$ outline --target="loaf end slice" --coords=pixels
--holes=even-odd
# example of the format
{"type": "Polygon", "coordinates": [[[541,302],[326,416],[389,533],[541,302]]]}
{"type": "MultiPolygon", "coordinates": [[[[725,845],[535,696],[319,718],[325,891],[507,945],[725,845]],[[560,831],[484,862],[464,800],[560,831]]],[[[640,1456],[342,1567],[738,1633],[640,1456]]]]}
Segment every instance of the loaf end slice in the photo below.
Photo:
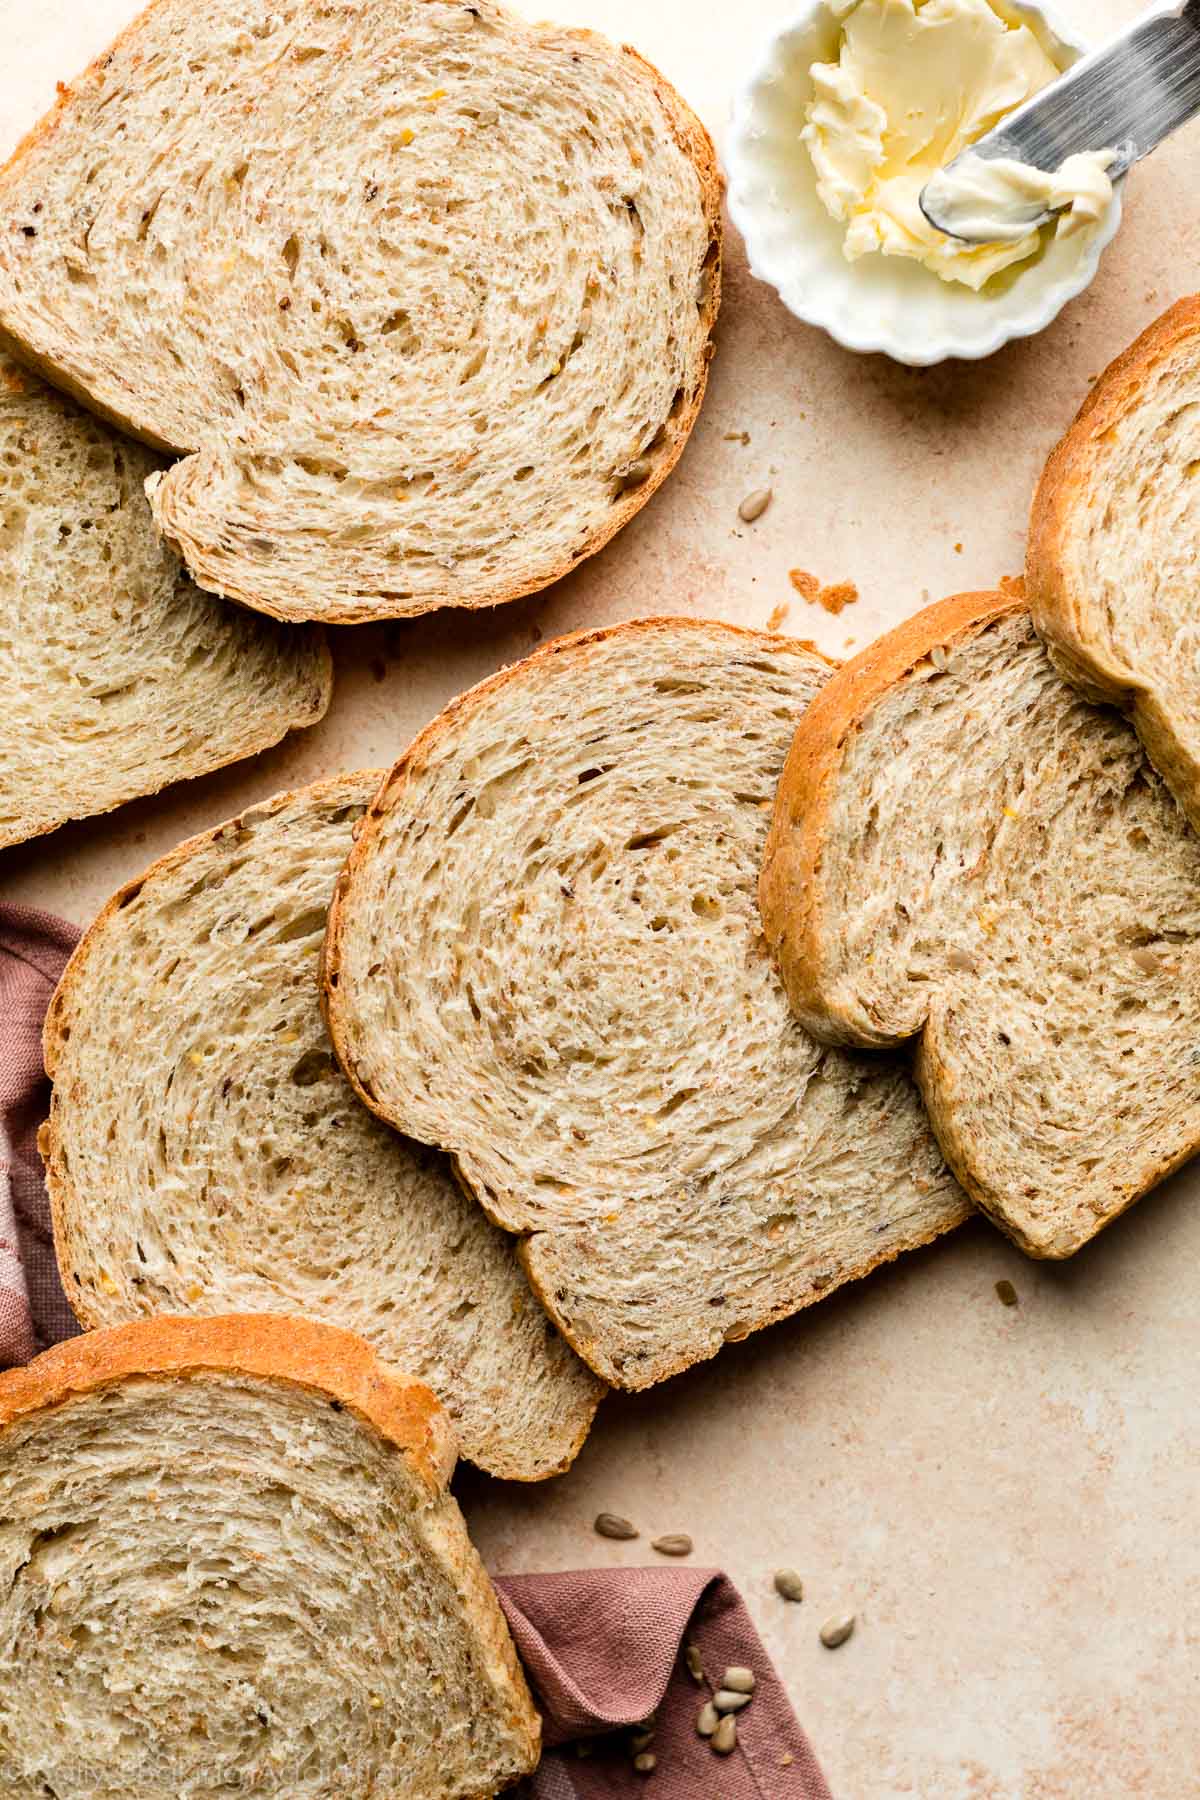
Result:
{"type": "Polygon", "coordinates": [[[775,786],[797,718],[828,677],[829,664],[789,640],[693,620],[652,619],[562,639],[454,701],[399,761],[370,807],[336,891],[325,948],[326,1013],[341,1063],[370,1107],[416,1137],[446,1147],[486,1212],[521,1239],[524,1262],[553,1320],[604,1379],[634,1389],[662,1379],[960,1222],[968,1205],[943,1165],[902,1061],[824,1050],[793,1020],[760,929],[754,891],[775,786]]]}
{"type": "Polygon", "coordinates": [[[6,1795],[25,1800],[53,1791],[65,1800],[196,1800],[219,1789],[319,1800],[329,1794],[403,1793],[410,1800],[484,1800],[528,1772],[538,1759],[539,1726],[498,1603],[446,1485],[454,1459],[454,1437],[431,1392],[388,1366],[355,1336],[309,1320],[240,1316],[198,1320],[162,1317],[84,1336],[0,1378],[0,1737],[6,1795]]]}
{"type": "Polygon", "coordinates": [[[319,627],[283,627],[218,600],[195,587],[155,530],[143,484],[159,463],[144,447],[126,440],[0,354],[0,609],[5,631],[0,661],[0,845],[19,842],[258,752],[321,717],[329,704],[332,675],[329,654],[319,627]]]}
{"type": "Polygon", "coordinates": [[[799,1018],[820,1038],[864,1045],[916,1043],[916,1075],[946,1160],[972,1197],[1032,1255],[1069,1256],[1200,1145],[1200,1108],[1194,1076],[1200,1033],[1200,846],[1124,720],[1082,698],[1053,668],[1017,596],[964,595],[921,612],[835,676],[800,724],[779,789],[760,890],[764,921],[799,1018]]]}
{"type": "Polygon", "coordinates": [[[1113,702],[1127,712],[1151,759],[1198,830],[1200,826],[1200,607],[1196,579],[1200,529],[1200,298],[1192,296],[1174,305],[1105,370],[1045,467],[1033,503],[1027,561],[1027,587],[1034,619],[1059,670],[1091,698],[1113,702]]]}
{"type": "Polygon", "coordinates": [[[54,1086],[43,1142],[64,1289],[81,1321],[92,1328],[162,1313],[261,1312],[308,1315],[355,1331],[438,1392],[468,1457],[496,1475],[539,1480],[568,1466],[586,1435],[603,1388],[550,1326],[532,1296],[507,1239],[462,1192],[445,1157],[392,1131],[361,1106],[334,1062],[318,1007],[318,962],[329,896],[380,776],[365,770],[279,796],[181,845],[117,894],[82,938],[46,1016],[45,1051],[54,1086]]]}
{"type": "Polygon", "coordinates": [[[654,68],[591,33],[528,25],[487,0],[249,0],[233,20],[223,0],[156,0],[68,91],[0,173],[0,336],[97,411],[185,459],[150,482],[155,518],[202,586],[279,617],[350,621],[494,604],[545,586],[601,547],[648,499],[678,460],[702,401],[720,290],[720,173],[705,129],[654,68]]]}

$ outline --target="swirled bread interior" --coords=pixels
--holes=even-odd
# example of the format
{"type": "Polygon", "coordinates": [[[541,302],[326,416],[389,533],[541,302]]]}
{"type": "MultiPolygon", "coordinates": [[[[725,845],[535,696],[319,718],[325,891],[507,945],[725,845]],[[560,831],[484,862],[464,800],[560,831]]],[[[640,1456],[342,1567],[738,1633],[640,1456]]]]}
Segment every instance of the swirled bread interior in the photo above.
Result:
{"type": "Polygon", "coordinates": [[[1031,1254],[1068,1256],[1200,1145],[1200,844],[1119,713],[1087,702],[1053,668],[1022,602],[1000,593],[962,596],[922,612],[837,675],[800,727],[780,790],[763,883],[764,917],[801,1019],[825,1040],[895,1046],[918,1035],[916,1074],[946,1157],[971,1195],[1031,1254]]]}
{"type": "Polygon", "coordinates": [[[562,640],[454,702],[418,739],[372,805],[338,888],[327,943],[327,1009],[340,1059],[372,1106],[417,1137],[446,1146],[489,1213],[521,1238],[527,1266],[549,1311],[584,1357],[609,1380],[634,1388],[662,1378],[959,1222],[967,1205],[940,1161],[903,1061],[823,1051],[792,1017],[759,924],[754,891],[775,785],[797,719],[830,672],[819,656],[788,640],[687,620],[655,620],[562,640]]]}
{"type": "Polygon", "coordinates": [[[331,667],[321,633],[310,627],[282,627],[199,592],[157,534],[142,487],[160,462],[143,447],[124,438],[0,354],[0,845],[19,842],[254,753],[321,717],[330,701],[331,667]]]}
{"type": "MultiPolygon", "coordinates": [[[[538,1727],[493,1595],[454,1504],[408,1442],[394,1440],[344,1399],[337,1366],[300,1384],[285,1372],[276,1378],[239,1368],[237,1346],[261,1321],[219,1322],[199,1368],[156,1370],[153,1346],[177,1335],[177,1321],[134,1327],[147,1341],[146,1369],[103,1370],[107,1345],[89,1349],[91,1369],[0,1378],[0,1788],[9,1800],[195,1800],[250,1792],[285,1800],[484,1800],[534,1763],[538,1727]]],[[[333,1362],[353,1366],[359,1358],[331,1332],[333,1362]]],[[[369,1379],[375,1392],[399,1386],[381,1370],[369,1379]]]]}
{"type": "Polygon", "coordinates": [[[506,1239],[461,1191],[444,1156],[397,1135],[362,1107],[333,1060],[318,1006],[318,958],[333,882],[379,777],[370,771],[336,778],[273,800],[179,847],[116,897],[84,938],[51,1005],[46,1037],[54,1100],[44,1143],[65,1290],[83,1321],[95,1327],[160,1313],[299,1312],[350,1328],[432,1386],[447,1407],[467,1455],[496,1474],[534,1480],[567,1466],[586,1434],[602,1388],[544,1318],[506,1239]]]}
{"type": "Polygon", "coordinates": [[[96,408],[186,458],[152,486],[155,515],[200,584],[282,617],[350,620],[494,603],[545,585],[602,544],[641,506],[678,458],[701,402],[719,287],[719,176],[706,132],[650,66],[590,33],[526,24],[485,0],[158,0],[73,87],[0,176],[0,332],[96,408]]]}
{"type": "Polygon", "coordinates": [[[1027,563],[1027,586],[1034,619],[1060,671],[1092,697],[1114,702],[1127,711],[1148,753],[1196,828],[1200,829],[1200,610],[1196,574],[1200,535],[1200,298],[1192,295],[1173,306],[1098,378],[1077,418],[1048,461],[1034,500],[1027,563]]]}

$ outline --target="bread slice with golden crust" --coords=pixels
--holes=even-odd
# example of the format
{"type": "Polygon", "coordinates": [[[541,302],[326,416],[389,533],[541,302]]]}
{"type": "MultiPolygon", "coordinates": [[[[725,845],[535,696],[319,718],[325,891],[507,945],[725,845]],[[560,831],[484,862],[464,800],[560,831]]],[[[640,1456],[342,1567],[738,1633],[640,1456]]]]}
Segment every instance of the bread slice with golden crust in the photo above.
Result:
{"type": "Polygon", "coordinates": [[[917,1038],[915,1073],[942,1149],[966,1191],[1032,1255],[1067,1257],[1200,1146],[1200,845],[1120,715],[1084,700],[1052,667],[1019,594],[966,594],[921,611],[836,674],[801,722],[780,784],[760,888],[763,917],[798,1018],[824,1042],[895,1047],[917,1038]]]}
{"type": "Polygon", "coordinates": [[[200,1800],[220,1790],[308,1800],[389,1793],[415,1800],[487,1800],[536,1764],[540,1729],[501,1610],[446,1484],[454,1463],[454,1435],[431,1392],[385,1364],[354,1335],[302,1319],[236,1316],[199,1320],[162,1317],[79,1338],[0,1378],[0,1736],[6,1800],[32,1800],[52,1791],[63,1800],[200,1800]]]}
{"type": "Polygon", "coordinates": [[[967,1203],[941,1163],[903,1059],[824,1052],[792,1018],[759,927],[754,891],[774,788],[798,716],[829,675],[829,665],[802,644],[696,619],[651,619],[561,639],[453,701],[398,762],[367,813],[331,907],[325,959],[327,1021],[343,1066],[370,1107],[416,1137],[445,1146],[488,1214],[522,1239],[522,1257],[549,1313],[578,1351],[606,1380],[635,1389],[662,1379],[961,1222],[967,1203]]]}
{"type": "Polygon", "coordinates": [[[78,945],[47,1013],[44,1054],[55,1087],[42,1140],[64,1290],[84,1325],[95,1328],[162,1313],[266,1312],[308,1315],[355,1331],[434,1389],[451,1417],[466,1456],[498,1476],[542,1480],[568,1467],[586,1436],[603,1388],[551,1327],[535,1302],[507,1237],[463,1194],[445,1157],[395,1133],[361,1106],[334,1062],[318,1008],[318,959],[332,887],[381,775],[363,770],[276,797],[177,847],[115,895],[78,945]]]}
{"type": "Polygon", "coordinates": [[[350,621],[496,604],[545,586],[601,547],[649,498],[677,461],[701,404],[719,295],[721,180],[708,134],[662,76],[637,55],[588,32],[525,23],[490,0],[155,0],[64,95],[0,173],[0,337],[95,410],[184,459],[151,485],[154,515],[199,584],[278,617],[350,621]]]}
{"type": "Polygon", "coordinates": [[[1198,830],[1200,826],[1200,478],[1200,295],[1177,302],[1104,371],[1044,469],[1033,503],[1027,557],[1026,583],[1032,614],[1058,669],[1090,697],[1114,703],[1128,713],[1150,758],[1198,830]]]}
{"type": "Polygon", "coordinates": [[[332,685],[331,659],[320,627],[280,625],[200,592],[156,531],[143,485],[161,464],[145,447],[124,438],[0,353],[0,846],[23,841],[259,752],[326,713],[332,685]]]}

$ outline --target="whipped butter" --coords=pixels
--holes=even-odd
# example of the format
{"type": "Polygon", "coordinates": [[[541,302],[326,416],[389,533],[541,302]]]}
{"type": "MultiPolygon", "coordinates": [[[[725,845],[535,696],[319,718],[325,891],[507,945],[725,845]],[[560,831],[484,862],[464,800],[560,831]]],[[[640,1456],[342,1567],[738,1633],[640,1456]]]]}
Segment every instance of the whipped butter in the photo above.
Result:
{"type": "Polygon", "coordinates": [[[952,200],[965,233],[969,222],[994,221],[1000,228],[985,242],[963,243],[932,226],[920,209],[919,196],[928,181],[1011,112],[1061,73],[1029,27],[1009,24],[984,0],[844,0],[833,8],[843,23],[838,60],[812,66],[813,94],[802,135],[816,172],[818,195],[833,218],[845,223],[844,254],[852,261],[873,252],[916,259],[942,278],[978,289],[994,274],[1036,253],[1042,240],[1027,207],[1069,206],[1059,229],[1076,230],[1100,217],[1111,198],[1103,154],[1070,160],[1057,175],[970,158],[990,175],[968,168],[952,200]]]}
{"type": "Polygon", "coordinates": [[[1078,153],[1067,158],[1055,172],[1048,172],[1009,158],[985,158],[969,150],[952,167],[933,175],[926,189],[926,203],[946,230],[967,239],[999,243],[1019,242],[1046,211],[1059,212],[1057,235],[1066,236],[1100,220],[1112,200],[1113,189],[1106,171],[1116,155],[1112,150],[1078,153]]]}

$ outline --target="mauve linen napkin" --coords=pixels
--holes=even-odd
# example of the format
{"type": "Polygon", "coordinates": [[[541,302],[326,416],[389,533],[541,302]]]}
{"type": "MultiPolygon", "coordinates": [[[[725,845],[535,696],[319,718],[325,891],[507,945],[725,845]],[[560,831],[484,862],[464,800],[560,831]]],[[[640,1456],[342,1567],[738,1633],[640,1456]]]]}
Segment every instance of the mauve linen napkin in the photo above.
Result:
{"type": "Polygon", "coordinates": [[[643,1792],[658,1800],[830,1800],[830,1791],[736,1588],[719,1570],[663,1567],[583,1571],[497,1578],[501,1601],[545,1720],[546,1756],[526,1791],[537,1800],[610,1800],[643,1792]],[[730,1666],[750,1667],[757,1677],[753,1701],[737,1716],[738,1748],[722,1758],[696,1733],[697,1712],[730,1666]],[[653,1715],[656,1768],[650,1778],[634,1773],[627,1729],[612,1737],[613,1728],[634,1726],[653,1715]],[[705,1681],[699,1686],[687,1670],[680,1652],[690,1643],[699,1650],[705,1681]],[[579,1757],[580,1743],[592,1753],[579,1757]]]}
{"type": "MultiPolygon", "coordinates": [[[[658,1800],[830,1800],[830,1792],[739,1595],[723,1573],[709,1569],[661,1567],[498,1577],[501,1602],[544,1718],[547,1755],[521,1792],[532,1800],[609,1800],[646,1792],[658,1800]],[[695,1731],[696,1714],[728,1666],[749,1666],[758,1678],[754,1698],[738,1716],[738,1748],[721,1757],[695,1731]],[[654,1715],[655,1770],[650,1777],[634,1772],[628,1730],[654,1715]],[[689,1643],[699,1650],[706,1680],[697,1684],[681,1655],[689,1643]]],[[[49,1103],[40,1034],[49,999],[79,934],[73,925],[32,909],[0,905],[0,1369],[14,1366],[78,1330],[57,1277],[49,1210],[35,1138],[49,1103]]]]}
{"type": "Polygon", "coordinates": [[[46,1114],[49,1091],[43,1068],[41,1032],[48,1002],[79,935],[77,928],[51,915],[25,907],[0,906],[0,1369],[17,1365],[79,1329],[64,1297],[55,1261],[49,1209],[36,1142],[38,1128],[46,1114]]]}

